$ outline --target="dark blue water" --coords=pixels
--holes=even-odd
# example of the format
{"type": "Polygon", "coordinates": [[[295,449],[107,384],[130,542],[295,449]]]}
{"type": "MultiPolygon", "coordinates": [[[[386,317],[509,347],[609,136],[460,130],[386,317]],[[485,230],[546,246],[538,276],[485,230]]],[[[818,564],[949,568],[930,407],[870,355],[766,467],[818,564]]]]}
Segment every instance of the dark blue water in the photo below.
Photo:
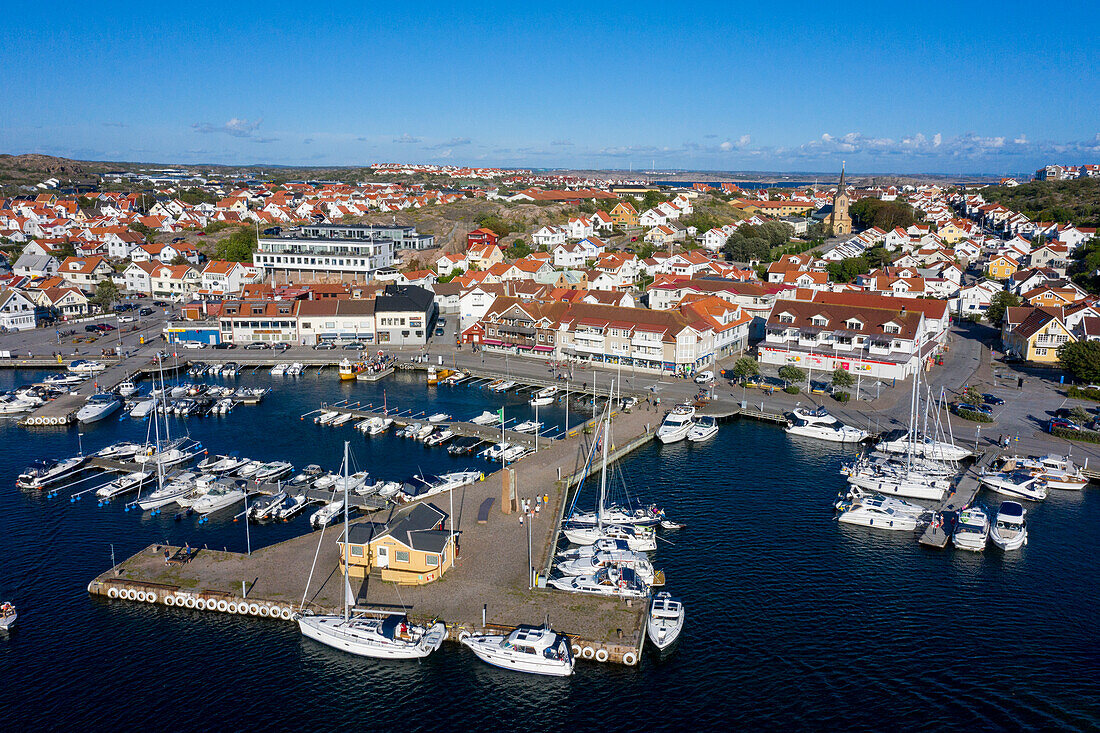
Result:
{"type": "MultiPolygon", "coordinates": [[[[638,498],[659,501],[688,528],[669,535],[654,559],[688,607],[688,625],[675,653],[662,661],[646,656],[639,670],[579,662],[575,677],[562,680],[529,677],[489,668],[451,644],[421,664],[378,662],[351,657],[303,640],[291,625],[90,599],[85,584],[110,564],[110,543],[122,557],[158,539],[243,550],[243,527],[221,518],[206,525],[140,516],[90,502],[49,501],[11,489],[15,473],[30,456],[73,453],[75,432],[41,433],[0,425],[0,500],[0,596],[19,602],[21,628],[0,642],[0,723],[9,729],[142,726],[188,730],[229,728],[429,730],[712,729],[721,726],[781,728],[1095,728],[1100,720],[1097,646],[1094,640],[1099,502],[1095,488],[1076,494],[1061,492],[1031,510],[1031,544],[1013,556],[922,550],[911,536],[838,525],[831,518],[831,499],[843,483],[836,469],[844,457],[831,446],[792,439],[771,427],[747,422],[726,425],[709,445],[648,446],[622,465],[626,483],[638,498]]],[[[241,409],[228,418],[190,421],[190,432],[214,450],[236,448],[245,454],[336,467],[344,438],[373,475],[403,477],[422,461],[424,470],[443,470],[451,459],[443,451],[397,440],[375,443],[348,429],[321,428],[296,419],[322,397],[367,394],[376,387],[311,377],[281,385],[263,406],[241,409]]],[[[492,406],[494,399],[477,389],[428,390],[410,378],[384,382],[389,402],[434,401],[432,407],[468,417],[492,406]]],[[[86,434],[88,448],[140,433],[140,424],[103,423],[86,434]]],[[[293,524],[253,527],[252,542],[267,543],[304,529],[293,524]]],[[[1,380],[29,381],[28,375],[7,374],[1,380]]]]}
{"type": "MultiPolygon", "coordinates": [[[[816,185],[818,181],[776,181],[772,182],[756,181],[743,181],[737,180],[737,185],[742,189],[775,188],[797,188],[810,187],[816,185]]],[[[691,188],[696,183],[703,183],[714,188],[720,188],[722,182],[712,181],[656,181],[654,185],[678,188],[691,188]]]]}

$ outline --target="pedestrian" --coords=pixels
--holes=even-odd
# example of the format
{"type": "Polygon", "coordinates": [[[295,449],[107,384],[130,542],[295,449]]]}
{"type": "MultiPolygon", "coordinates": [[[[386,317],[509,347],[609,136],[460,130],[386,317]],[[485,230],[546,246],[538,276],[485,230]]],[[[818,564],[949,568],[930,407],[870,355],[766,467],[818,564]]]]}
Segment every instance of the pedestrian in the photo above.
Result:
{"type": "Polygon", "coordinates": [[[166,548],[164,551],[164,555],[165,565],[167,566],[169,563],[170,553],[169,549],[166,548]]]}
{"type": "Polygon", "coordinates": [[[521,511],[519,518],[519,522],[522,527],[524,523],[524,515],[521,511]]]}

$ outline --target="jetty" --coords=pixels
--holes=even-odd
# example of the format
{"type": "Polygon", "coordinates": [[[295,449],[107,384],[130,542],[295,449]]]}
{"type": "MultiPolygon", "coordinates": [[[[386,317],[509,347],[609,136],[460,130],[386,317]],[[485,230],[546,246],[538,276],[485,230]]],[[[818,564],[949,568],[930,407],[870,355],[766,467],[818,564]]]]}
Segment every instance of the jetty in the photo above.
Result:
{"type": "MultiPolygon", "coordinates": [[[[980,489],[980,477],[983,470],[989,468],[998,454],[994,451],[986,451],[979,455],[975,460],[962,474],[955,483],[954,489],[934,510],[941,518],[948,514],[956,514],[973,503],[980,489]]],[[[929,525],[918,540],[921,545],[943,549],[948,544],[950,537],[946,522],[941,521],[929,525]]]]}

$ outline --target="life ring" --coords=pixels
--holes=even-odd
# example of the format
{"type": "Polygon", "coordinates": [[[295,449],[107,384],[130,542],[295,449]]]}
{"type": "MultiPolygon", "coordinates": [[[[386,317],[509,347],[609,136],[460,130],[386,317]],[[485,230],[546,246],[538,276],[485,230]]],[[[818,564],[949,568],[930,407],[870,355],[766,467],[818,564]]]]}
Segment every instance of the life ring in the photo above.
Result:
{"type": "Polygon", "coordinates": [[[294,617],[294,612],[292,608],[288,607],[284,607],[281,611],[281,618],[285,620],[290,620],[294,617]]]}
{"type": "Polygon", "coordinates": [[[222,599],[217,602],[216,607],[218,611],[223,612],[228,611],[228,604],[227,600],[222,599]]]}
{"type": "Polygon", "coordinates": [[[153,603],[157,602],[158,598],[155,592],[150,591],[146,593],[145,602],[153,603]]]}
{"type": "Polygon", "coordinates": [[[458,633],[458,642],[464,642],[470,638],[471,638],[470,632],[464,629],[458,633]]]}
{"type": "Polygon", "coordinates": [[[265,605],[259,607],[259,616],[263,618],[268,618],[270,615],[270,608],[265,605]]]}
{"type": "Polygon", "coordinates": [[[581,647],[575,643],[571,645],[571,652],[574,657],[578,657],[581,655],[582,651],[581,647]]]}
{"type": "Polygon", "coordinates": [[[118,589],[112,586],[108,588],[107,593],[108,598],[117,598],[119,594],[118,589]]]}
{"type": "Polygon", "coordinates": [[[124,588],[119,591],[119,598],[126,600],[130,600],[130,589],[124,588]]]}
{"type": "Polygon", "coordinates": [[[582,650],[581,654],[582,658],[587,659],[592,659],[595,655],[595,650],[591,647],[586,646],[582,650]]]}
{"type": "Polygon", "coordinates": [[[623,654],[622,659],[623,664],[628,666],[632,666],[636,665],[637,661],[637,657],[633,651],[630,651],[623,654]]]}
{"type": "Polygon", "coordinates": [[[607,661],[609,657],[609,654],[606,649],[602,648],[595,651],[595,660],[602,663],[607,661]]]}
{"type": "Polygon", "coordinates": [[[184,601],[184,605],[186,608],[193,609],[195,608],[197,603],[196,599],[192,596],[187,596],[184,601]]]}
{"type": "Polygon", "coordinates": [[[258,615],[260,609],[259,605],[255,603],[251,603],[248,607],[248,610],[251,615],[258,615]]]}
{"type": "Polygon", "coordinates": [[[171,607],[176,605],[176,601],[175,596],[171,595],[167,595],[164,599],[164,604],[171,607]]]}

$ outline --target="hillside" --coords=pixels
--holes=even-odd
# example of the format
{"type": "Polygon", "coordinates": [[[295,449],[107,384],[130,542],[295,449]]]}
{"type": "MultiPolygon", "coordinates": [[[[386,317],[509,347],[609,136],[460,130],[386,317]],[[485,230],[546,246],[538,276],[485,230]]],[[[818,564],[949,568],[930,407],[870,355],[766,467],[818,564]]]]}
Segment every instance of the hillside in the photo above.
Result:
{"type": "Polygon", "coordinates": [[[1100,226],[1100,179],[1085,178],[1071,181],[1035,181],[1015,187],[992,186],[981,189],[980,194],[988,201],[998,203],[1024,214],[1034,221],[1071,222],[1080,226],[1093,227],[1100,226]]]}
{"type": "Polygon", "coordinates": [[[16,155],[0,154],[0,186],[33,186],[50,177],[54,177],[66,183],[71,181],[87,183],[96,181],[95,174],[109,170],[107,164],[78,161],[39,154],[28,154],[16,155]]]}

